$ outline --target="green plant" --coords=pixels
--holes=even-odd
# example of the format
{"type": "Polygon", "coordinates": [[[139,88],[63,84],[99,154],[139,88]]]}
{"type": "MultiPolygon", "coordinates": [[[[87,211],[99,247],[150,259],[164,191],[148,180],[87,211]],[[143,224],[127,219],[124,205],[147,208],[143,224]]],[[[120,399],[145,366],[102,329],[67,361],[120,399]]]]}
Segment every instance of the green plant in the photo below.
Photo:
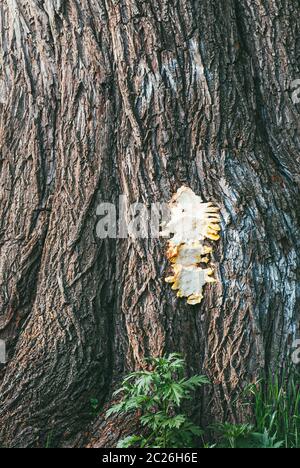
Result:
{"type": "Polygon", "coordinates": [[[266,428],[263,433],[256,432],[253,426],[248,424],[236,425],[227,423],[217,425],[217,430],[221,436],[221,440],[225,441],[219,445],[219,447],[226,448],[280,448],[284,445],[284,441],[277,441],[276,435],[270,436],[266,428]]]}
{"type": "Polygon", "coordinates": [[[222,440],[224,440],[226,447],[234,448],[238,448],[239,444],[245,441],[250,435],[253,431],[253,426],[247,424],[239,425],[232,424],[228,423],[223,423],[216,426],[217,431],[220,435],[222,440]]]}
{"type": "Polygon", "coordinates": [[[92,414],[96,416],[99,413],[100,409],[100,405],[98,399],[94,398],[92,398],[90,399],[90,403],[92,410],[92,414]]]}
{"type": "Polygon", "coordinates": [[[205,376],[195,375],[190,378],[185,378],[185,363],[180,355],[174,353],[167,357],[147,359],[149,370],[143,370],[131,373],[124,380],[121,387],[113,396],[122,395],[121,401],[108,410],[107,417],[113,414],[122,414],[139,411],[141,425],[144,429],[140,435],[134,435],[120,441],[117,448],[124,448],[135,446],[142,448],[170,448],[193,447],[195,439],[203,434],[201,429],[190,421],[186,414],[180,411],[183,402],[192,399],[192,392],[204,384],[209,383],[205,376]]]}
{"type": "Polygon", "coordinates": [[[274,449],[278,449],[283,447],[284,443],[284,441],[276,441],[276,435],[272,436],[270,436],[266,428],[263,433],[255,433],[255,432],[251,434],[251,438],[253,442],[253,445],[257,448],[274,449]]]}
{"type": "Polygon", "coordinates": [[[53,431],[50,431],[47,436],[46,440],[46,444],[45,448],[51,448],[53,436],[53,431]]]}
{"type": "Polygon", "coordinates": [[[248,399],[249,395],[253,397],[253,401],[247,404],[254,405],[255,425],[256,432],[261,434],[265,441],[266,433],[273,444],[280,443],[286,448],[300,448],[300,441],[299,437],[300,433],[300,389],[299,374],[295,373],[284,375],[280,378],[278,376],[272,377],[266,380],[262,379],[255,384],[248,386],[244,393],[248,399]]]}
{"type": "Polygon", "coordinates": [[[300,415],[300,387],[299,376],[294,370],[290,369],[279,377],[277,376],[259,380],[254,384],[249,385],[244,391],[242,396],[245,400],[243,404],[249,407],[254,415],[253,425],[246,424],[238,425],[227,423],[217,425],[216,427],[221,439],[221,445],[219,442],[218,446],[226,446],[232,448],[299,448],[300,415]]]}

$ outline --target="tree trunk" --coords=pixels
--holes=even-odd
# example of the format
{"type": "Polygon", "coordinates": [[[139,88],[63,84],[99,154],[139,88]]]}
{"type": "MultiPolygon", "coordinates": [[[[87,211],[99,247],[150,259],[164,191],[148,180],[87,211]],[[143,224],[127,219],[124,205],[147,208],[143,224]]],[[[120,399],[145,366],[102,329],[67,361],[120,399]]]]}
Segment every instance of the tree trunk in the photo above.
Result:
{"type": "MultiPolygon", "coordinates": [[[[3,447],[43,447],[48,443],[63,447],[88,444],[85,434],[91,417],[89,398],[98,398],[101,403],[108,402],[112,388],[123,372],[141,367],[145,357],[172,351],[183,352],[190,373],[205,373],[213,384],[204,396],[198,395],[194,417],[199,418],[205,403],[205,419],[242,421],[247,415],[240,405],[237,411],[232,403],[245,384],[253,381],[259,373],[287,366],[290,347],[296,333],[299,307],[300,226],[299,167],[299,105],[292,101],[291,81],[300,78],[299,53],[300,3],[281,0],[148,0],[3,0],[0,5],[1,49],[0,80],[0,176],[1,180],[0,255],[0,339],[7,341],[8,361],[1,371],[0,432],[3,447]],[[206,287],[204,300],[197,306],[189,306],[175,295],[164,281],[168,268],[164,239],[98,239],[96,234],[97,206],[104,201],[117,204],[119,195],[125,194],[129,203],[167,202],[182,184],[221,207],[222,237],[214,256],[217,284],[206,287]]],[[[96,446],[114,445],[120,434],[112,428],[107,439],[104,430],[96,446]]],[[[105,427],[102,416],[94,424],[105,427]]]]}

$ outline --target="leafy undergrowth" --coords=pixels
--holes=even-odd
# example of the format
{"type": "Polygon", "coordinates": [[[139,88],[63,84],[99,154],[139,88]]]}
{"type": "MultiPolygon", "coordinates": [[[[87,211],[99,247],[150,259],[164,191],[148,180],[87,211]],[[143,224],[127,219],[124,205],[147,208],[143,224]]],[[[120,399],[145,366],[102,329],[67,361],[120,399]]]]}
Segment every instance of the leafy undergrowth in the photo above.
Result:
{"type": "Polygon", "coordinates": [[[184,403],[192,399],[194,392],[202,386],[210,384],[206,377],[199,375],[195,375],[190,378],[185,378],[185,363],[181,356],[175,353],[165,357],[148,359],[148,369],[131,373],[123,381],[121,388],[113,395],[121,400],[107,411],[107,417],[114,414],[120,415],[134,412],[138,414],[142,429],[139,434],[135,434],[119,441],[118,448],[136,447],[141,448],[274,448],[300,448],[300,391],[299,378],[297,374],[292,377],[273,378],[267,381],[261,380],[254,385],[247,387],[243,393],[244,405],[251,405],[255,420],[248,424],[237,425],[226,423],[218,424],[204,431],[198,426],[193,423],[183,409],[184,403]],[[207,444],[207,434],[214,432],[214,439],[207,444]]]}
{"type": "Polygon", "coordinates": [[[280,377],[271,377],[267,380],[261,379],[257,384],[253,384],[247,387],[244,392],[245,405],[251,406],[254,414],[254,425],[243,425],[239,426],[221,425],[220,428],[223,438],[226,439],[230,447],[247,447],[251,446],[265,448],[300,448],[300,383],[299,376],[296,372],[280,377]]]}
{"type": "Polygon", "coordinates": [[[133,435],[119,442],[118,448],[125,448],[133,446],[144,448],[154,447],[158,448],[193,447],[197,438],[202,435],[202,430],[190,421],[186,414],[180,410],[183,401],[190,400],[194,391],[202,385],[209,383],[206,377],[196,375],[188,379],[183,376],[185,368],[183,359],[178,354],[173,354],[168,357],[149,359],[150,370],[145,370],[132,373],[125,378],[121,387],[113,396],[123,395],[122,400],[107,412],[107,416],[135,411],[141,411],[140,423],[146,430],[148,436],[138,435],[133,435]]]}

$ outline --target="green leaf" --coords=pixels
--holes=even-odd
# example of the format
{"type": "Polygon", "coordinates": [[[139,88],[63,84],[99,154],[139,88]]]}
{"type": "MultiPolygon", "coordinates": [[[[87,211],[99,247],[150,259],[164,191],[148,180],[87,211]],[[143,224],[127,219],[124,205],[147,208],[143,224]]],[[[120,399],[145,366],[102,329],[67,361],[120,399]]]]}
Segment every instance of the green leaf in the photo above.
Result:
{"type": "Polygon", "coordinates": [[[210,381],[204,376],[200,375],[196,375],[186,380],[184,378],[180,383],[185,387],[191,390],[195,390],[196,388],[206,384],[210,384],[210,381]]]}
{"type": "Polygon", "coordinates": [[[187,418],[183,415],[178,415],[176,416],[171,418],[167,418],[162,421],[162,427],[167,427],[171,429],[174,428],[178,429],[185,423],[186,419],[187,418]]]}
{"type": "Polygon", "coordinates": [[[170,400],[176,403],[176,404],[179,408],[182,399],[184,395],[184,392],[183,387],[176,383],[172,383],[170,386],[170,389],[168,393],[170,400]]]}
{"type": "Polygon", "coordinates": [[[114,414],[119,414],[123,412],[124,407],[124,403],[121,402],[121,403],[116,404],[109,409],[106,413],[106,418],[107,418],[114,414]]]}
{"type": "Polygon", "coordinates": [[[134,436],[129,436],[119,441],[117,445],[117,448],[121,449],[128,448],[135,446],[143,441],[143,439],[142,437],[133,435],[134,436]]]}
{"type": "Polygon", "coordinates": [[[93,398],[91,399],[90,400],[91,405],[94,410],[97,410],[99,406],[99,402],[98,399],[93,398]]]}

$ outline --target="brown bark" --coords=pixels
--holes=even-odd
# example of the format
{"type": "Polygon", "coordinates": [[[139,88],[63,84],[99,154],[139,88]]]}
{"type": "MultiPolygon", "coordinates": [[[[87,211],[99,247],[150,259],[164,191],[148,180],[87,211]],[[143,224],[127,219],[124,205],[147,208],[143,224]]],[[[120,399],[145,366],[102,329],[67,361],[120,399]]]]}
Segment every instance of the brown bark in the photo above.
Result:
{"type": "MultiPolygon", "coordinates": [[[[194,416],[198,418],[204,400],[207,419],[244,419],[243,407],[236,411],[231,403],[242,387],[259,373],[286,365],[290,346],[296,332],[299,304],[299,106],[292,103],[290,83],[300,77],[299,60],[300,3],[277,0],[173,0],[3,0],[0,6],[1,48],[0,83],[0,176],[1,180],[0,255],[0,337],[9,343],[9,360],[2,372],[0,415],[1,444],[10,447],[43,447],[49,437],[56,446],[82,445],[90,416],[89,399],[94,396],[104,403],[109,397],[114,382],[124,370],[138,368],[146,356],[175,350],[185,353],[190,372],[204,372],[214,384],[204,398],[198,398],[194,416]],[[125,194],[130,202],[166,202],[183,183],[222,208],[222,240],[214,259],[219,284],[206,288],[205,300],[194,308],[177,299],[164,280],[167,270],[164,240],[98,240],[95,234],[97,204],[103,201],[117,202],[118,194],[125,194]]],[[[114,445],[117,434],[97,441],[97,446],[114,445]]]]}

